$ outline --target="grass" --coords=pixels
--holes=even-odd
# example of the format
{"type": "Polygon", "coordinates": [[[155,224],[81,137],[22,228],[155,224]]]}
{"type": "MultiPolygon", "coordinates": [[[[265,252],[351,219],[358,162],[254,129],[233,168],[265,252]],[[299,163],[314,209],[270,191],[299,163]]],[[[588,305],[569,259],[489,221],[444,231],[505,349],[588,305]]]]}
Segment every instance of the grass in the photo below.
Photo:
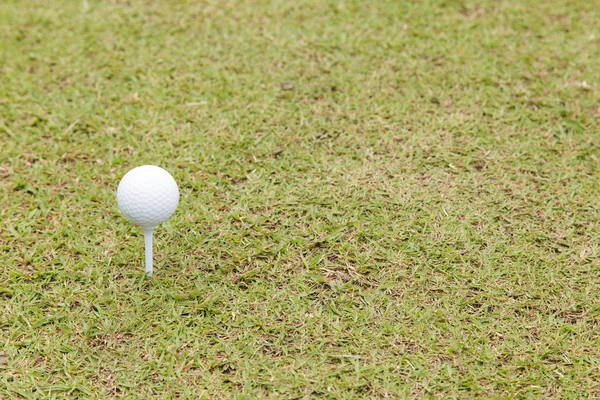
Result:
{"type": "Polygon", "coordinates": [[[518,1],[296,1],[31,1],[4,0],[0,12],[0,398],[44,398],[576,398],[600,396],[600,225],[600,3],[586,0],[518,1]],[[168,168],[180,184],[181,200],[176,214],[155,232],[156,277],[144,278],[142,232],[119,215],[114,196],[119,179],[131,167],[150,163],[168,168]]]}

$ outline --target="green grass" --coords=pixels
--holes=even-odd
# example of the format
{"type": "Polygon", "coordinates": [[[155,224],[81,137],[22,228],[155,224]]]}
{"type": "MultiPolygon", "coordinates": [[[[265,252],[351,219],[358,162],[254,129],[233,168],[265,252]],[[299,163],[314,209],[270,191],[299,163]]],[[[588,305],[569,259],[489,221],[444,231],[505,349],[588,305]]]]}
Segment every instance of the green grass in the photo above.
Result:
{"type": "Polygon", "coordinates": [[[575,398],[600,397],[600,2],[591,0],[418,1],[93,1],[3,0],[0,9],[0,398],[423,398],[575,398]],[[119,215],[114,195],[119,180],[133,165],[159,164],[171,172],[180,184],[181,200],[176,214],[155,232],[156,277],[144,277],[142,232],[119,215]]]}

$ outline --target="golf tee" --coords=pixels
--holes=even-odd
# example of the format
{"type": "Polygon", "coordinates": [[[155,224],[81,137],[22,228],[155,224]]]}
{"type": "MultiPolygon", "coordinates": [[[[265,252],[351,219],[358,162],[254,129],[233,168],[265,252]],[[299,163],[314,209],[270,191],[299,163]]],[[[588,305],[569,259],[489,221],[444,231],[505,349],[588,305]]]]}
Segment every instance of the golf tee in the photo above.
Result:
{"type": "Polygon", "coordinates": [[[153,272],[153,260],[152,243],[152,239],[154,227],[150,229],[144,229],[145,253],[145,268],[147,276],[152,276],[153,272]]]}

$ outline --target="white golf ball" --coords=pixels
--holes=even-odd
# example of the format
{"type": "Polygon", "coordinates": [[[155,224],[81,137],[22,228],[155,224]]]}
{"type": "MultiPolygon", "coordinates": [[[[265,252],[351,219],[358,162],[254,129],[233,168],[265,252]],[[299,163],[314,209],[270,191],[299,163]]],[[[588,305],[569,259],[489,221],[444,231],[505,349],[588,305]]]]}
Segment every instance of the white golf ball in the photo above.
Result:
{"type": "Polygon", "coordinates": [[[133,169],[126,173],[120,182],[117,191],[117,203],[123,215],[133,223],[145,229],[151,229],[164,222],[173,214],[178,205],[179,199],[179,192],[177,184],[173,177],[165,170],[159,167],[151,165],[144,165],[133,169]]]}

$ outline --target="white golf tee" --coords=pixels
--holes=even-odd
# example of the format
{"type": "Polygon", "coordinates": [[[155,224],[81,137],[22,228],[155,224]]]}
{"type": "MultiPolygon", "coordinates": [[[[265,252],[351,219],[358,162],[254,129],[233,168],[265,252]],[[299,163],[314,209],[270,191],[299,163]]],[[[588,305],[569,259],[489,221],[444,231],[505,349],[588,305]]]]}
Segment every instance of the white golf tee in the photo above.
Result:
{"type": "Polygon", "coordinates": [[[151,228],[144,228],[145,256],[145,268],[147,276],[152,276],[153,272],[153,259],[152,240],[153,232],[155,228],[153,227],[151,228]]]}

